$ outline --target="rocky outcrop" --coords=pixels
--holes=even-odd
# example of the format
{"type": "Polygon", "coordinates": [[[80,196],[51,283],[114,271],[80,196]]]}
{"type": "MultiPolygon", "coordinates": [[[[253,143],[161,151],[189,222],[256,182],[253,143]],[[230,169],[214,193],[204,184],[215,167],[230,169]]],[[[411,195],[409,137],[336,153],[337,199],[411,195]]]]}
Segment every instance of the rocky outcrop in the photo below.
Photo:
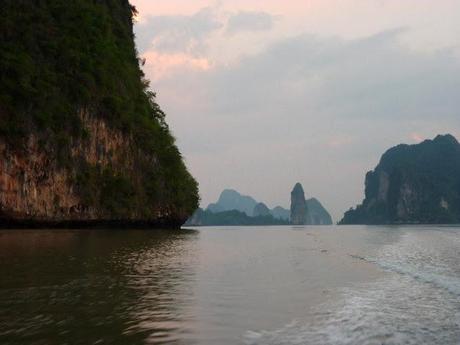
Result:
{"type": "Polygon", "coordinates": [[[38,1],[6,1],[2,6],[4,17],[0,24],[3,45],[0,51],[0,66],[2,71],[0,101],[0,227],[83,226],[122,226],[179,227],[198,206],[198,185],[186,168],[166,122],[164,113],[159,106],[140,68],[134,42],[133,20],[136,10],[127,0],[108,0],[100,2],[74,1],[63,4],[55,0],[38,1]]]}
{"type": "MultiPolygon", "coordinates": [[[[140,207],[142,196],[128,198],[131,204],[116,210],[104,205],[114,202],[124,202],[120,198],[127,197],[116,190],[110,191],[109,183],[118,183],[112,179],[120,175],[129,180],[133,189],[141,188],[145,178],[138,169],[140,166],[159,167],[160,162],[154,154],[147,155],[137,148],[132,138],[108,126],[105,120],[80,112],[82,123],[90,134],[87,139],[75,139],[71,141],[65,166],[56,159],[55,147],[43,147],[43,137],[35,134],[30,135],[24,148],[19,150],[10,147],[7,143],[0,141],[0,226],[94,226],[98,225],[178,227],[186,221],[190,210],[177,208],[174,203],[159,199],[159,203],[140,207]],[[82,179],[95,168],[99,172],[106,172],[107,176],[101,176],[103,185],[96,189],[85,191],[82,179]],[[95,199],[89,202],[88,197],[95,199]],[[90,196],[84,194],[90,192],[90,196]]],[[[115,184],[114,188],[124,188],[115,184]]]]}
{"type": "Polygon", "coordinates": [[[269,208],[263,203],[258,203],[254,208],[252,216],[254,217],[265,216],[271,216],[271,213],[269,208]]]}
{"type": "MultiPolygon", "coordinates": [[[[332,219],[328,211],[324,207],[318,199],[314,198],[309,198],[311,199],[306,200],[307,212],[306,221],[306,225],[332,225],[333,223],[332,219]]],[[[271,210],[271,214],[272,214],[274,218],[279,219],[290,220],[290,210],[278,206],[271,210]]]]}
{"type": "Polygon", "coordinates": [[[375,170],[367,173],[365,183],[365,198],[362,204],[346,212],[340,224],[382,224],[405,223],[460,223],[460,143],[451,135],[441,135],[432,140],[428,140],[416,145],[399,145],[389,150],[384,154],[375,170]]]}
{"type": "Polygon", "coordinates": [[[291,217],[290,217],[292,225],[303,225],[307,224],[307,206],[306,202],[303,188],[300,183],[296,183],[291,193],[291,217]]]}

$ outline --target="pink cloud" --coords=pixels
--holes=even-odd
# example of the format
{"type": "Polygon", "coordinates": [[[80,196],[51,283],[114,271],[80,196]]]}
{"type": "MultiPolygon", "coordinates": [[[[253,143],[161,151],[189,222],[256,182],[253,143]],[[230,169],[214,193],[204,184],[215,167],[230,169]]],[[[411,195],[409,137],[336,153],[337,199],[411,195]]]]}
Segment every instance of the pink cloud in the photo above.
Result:
{"type": "Polygon", "coordinates": [[[206,0],[196,0],[192,1],[176,0],[131,0],[130,2],[135,6],[142,17],[152,15],[158,16],[159,15],[190,15],[194,13],[201,8],[209,6],[212,1],[206,0]]]}
{"type": "Polygon", "coordinates": [[[242,10],[255,11],[265,11],[282,15],[304,15],[306,11],[314,11],[328,9],[335,9],[334,2],[322,0],[312,0],[308,1],[302,0],[292,0],[288,2],[277,0],[254,0],[250,1],[246,0],[235,0],[229,1],[223,0],[219,1],[205,0],[183,1],[185,0],[130,0],[136,7],[142,16],[155,15],[190,15],[205,7],[217,5],[227,11],[238,11],[242,10]]]}
{"type": "Polygon", "coordinates": [[[353,141],[351,137],[331,137],[327,143],[327,146],[333,149],[336,149],[341,148],[348,145],[352,143],[353,141]]]}
{"type": "Polygon", "coordinates": [[[146,61],[145,68],[148,72],[149,77],[153,80],[157,80],[162,78],[175,69],[184,67],[203,71],[211,69],[211,64],[209,60],[205,58],[199,58],[188,55],[184,53],[163,54],[155,51],[150,51],[141,55],[146,61]]]}
{"type": "Polygon", "coordinates": [[[422,142],[424,139],[424,138],[421,134],[414,132],[410,134],[410,138],[414,141],[418,143],[422,142]]]}

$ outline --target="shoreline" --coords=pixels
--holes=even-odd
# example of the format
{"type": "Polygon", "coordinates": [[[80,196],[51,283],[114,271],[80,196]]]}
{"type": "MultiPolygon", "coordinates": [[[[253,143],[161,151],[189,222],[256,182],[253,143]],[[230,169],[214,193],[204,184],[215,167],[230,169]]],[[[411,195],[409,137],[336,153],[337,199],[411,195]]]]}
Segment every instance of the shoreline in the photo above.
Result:
{"type": "Polygon", "coordinates": [[[57,220],[32,220],[26,219],[22,220],[4,219],[0,219],[0,230],[9,230],[44,229],[71,229],[75,230],[80,229],[105,229],[109,230],[124,229],[150,229],[154,230],[159,229],[173,229],[178,230],[182,228],[183,220],[173,221],[167,219],[151,220],[63,220],[65,221],[57,220]]]}

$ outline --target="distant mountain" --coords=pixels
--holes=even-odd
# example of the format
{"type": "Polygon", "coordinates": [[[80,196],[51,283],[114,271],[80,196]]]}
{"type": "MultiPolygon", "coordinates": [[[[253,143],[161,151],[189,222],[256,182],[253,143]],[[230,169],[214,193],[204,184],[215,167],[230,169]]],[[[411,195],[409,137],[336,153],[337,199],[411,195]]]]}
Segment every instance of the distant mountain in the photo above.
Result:
{"type": "Polygon", "coordinates": [[[248,216],[252,216],[254,209],[258,202],[249,196],[242,195],[238,192],[234,190],[230,189],[225,189],[221,194],[217,202],[209,204],[206,210],[214,213],[219,212],[233,210],[237,210],[244,213],[248,216]]]}
{"type": "Polygon", "coordinates": [[[290,220],[290,210],[288,210],[280,206],[277,206],[271,210],[271,215],[272,213],[273,217],[277,219],[290,220]]]}
{"type": "Polygon", "coordinates": [[[252,216],[254,217],[263,216],[272,216],[271,213],[270,209],[263,203],[258,203],[254,208],[252,216]]]}
{"type": "Polygon", "coordinates": [[[264,216],[262,215],[251,217],[245,213],[237,210],[233,210],[218,212],[215,213],[208,210],[204,210],[200,208],[193,215],[186,223],[185,226],[224,226],[243,225],[247,226],[258,225],[287,225],[290,223],[285,220],[276,219],[270,214],[264,216]]]}
{"type": "Polygon", "coordinates": [[[307,209],[306,225],[331,225],[333,224],[331,216],[328,212],[319,201],[315,198],[311,198],[306,201],[307,209]]]}
{"type": "MultiPolygon", "coordinates": [[[[250,196],[243,195],[232,189],[225,189],[221,194],[217,202],[209,204],[206,210],[214,214],[224,213],[223,212],[236,210],[243,213],[247,216],[252,217],[267,216],[271,215],[275,220],[279,220],[283,223],[288,223],[290,220],[290,210],[277,206],[271,210],[263,203],[257,201],[250,196]]],[[[328,212],[317,199],[314,198],[306,200],[307,211],[305,223],[307,224],[322,225],[328,225],[332,224],[332,220],[328,212]]],[[[219,217],[227,217],[235,213],[227,213],[219,215],[219,217]]],[[[206,213],[206,217],[210,219],[210,215],[206,213]]],[[[237,219],[242,219],[239,215],[237,219]]],[[[246,223],[250,221],[245,220],[246,223]]]]}
{"type": "Polygon", "coordinates": [[[409,223],[460,223],[460,143],[451,135],[441,135],[432,140],[427,140],[417,145],[399,145],[388,150],[382,157],[376,168],[372,171],[367,173],[365,183],[365,198],[361,205],[347,211],[339,224],[374,224],[409,223]]]}

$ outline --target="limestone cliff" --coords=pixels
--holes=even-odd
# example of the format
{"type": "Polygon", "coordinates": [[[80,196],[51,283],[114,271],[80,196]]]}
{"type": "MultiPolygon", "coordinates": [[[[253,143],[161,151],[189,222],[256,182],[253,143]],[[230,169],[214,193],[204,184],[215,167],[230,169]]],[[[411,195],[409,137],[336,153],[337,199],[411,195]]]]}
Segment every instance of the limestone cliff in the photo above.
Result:
{"type": "Polygon", "coordinates": [[[108,225],[179,227],[198,206],[197,184],[185,167],[165,120],[165,115],[158,106],[139,67],[132,29],[132,16],[137,12],[126,0],[108,0],[93,2],[83,0],[68,2],[53,0],[30,2],[6,0],[4,4],[6,11],[0,26],[3,45],[0,55],[1,78],[0,83],[0,226],[65,226],[108,225]]]}
{"type": "Polygon", "coordinates": [[[460,223],[460,143],[451,135],[438,136],[433,140],[428,140],[416,145],[399,145],[389,150],[384,154],[375,170],[367,173],[365,183],[365,198],[362,204],[346,213],[340,224],[371,224],[406,223],[460,223]]]}
{"type": "Polygon", "coordinates": [[[300,183],[296,183],[291,193],[291,215],[290,220],[293,225],[303,225],[307,224],[307,206],[306,202],[303,188],[300,183]]]}

